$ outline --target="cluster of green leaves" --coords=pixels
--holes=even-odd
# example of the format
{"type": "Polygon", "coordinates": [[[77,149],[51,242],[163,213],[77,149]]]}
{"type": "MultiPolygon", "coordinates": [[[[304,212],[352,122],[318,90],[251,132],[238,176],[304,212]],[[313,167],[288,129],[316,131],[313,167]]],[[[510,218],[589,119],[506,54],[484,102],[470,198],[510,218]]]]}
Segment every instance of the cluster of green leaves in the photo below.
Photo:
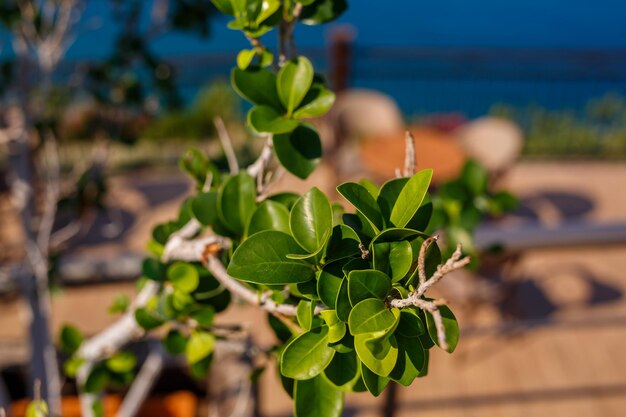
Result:
{"type": "MultiPolygon", "coordinates": [[[[284,344],[278,348],[279,366],[285,389],[295,399],[295,412],[298,417],[339,415],[343,402],[343,393],[366,391],[378,396],[391,380],[406,386],[427,372],[428,350],[439,341],[431,314],[412,307],[404,309],[390,308],[390,300],[405,298],[417,283],[417,259],[432,212],[432,205],[426,195],[433,171],[423,170],[412,177],[389,180],[380,189],[368,181],[341,184],[336,190],[357,210],[354,214],[344,213],[340,206],[331,204],[325,195],[315,188],[298,198],[294,195],[272,195],[251,212],[245,229],[247,233],[233,254],[228,265],[228,274],[263,291],[273,291],[274,301],[297,305],[297,321],[300,331],[272,319],[271,323],[277,336],[284,344]],[[282,290],[286,285],[289,289],[289,297],[282,290]]],[[[450,353],[455,349],[458,339],[458,326],[450,309],[442,307],[450,353]]],[[[432,245],[426,257],[426,273],[431,275],[442,260],[437,245],[432,245]]]]}
{"type": "Polygon", "coordinates": [[[428,232],[443,231],[447,245],[444,251],[444,257],[450,256],[457,244],[462,244],[464,252],[472,255],[472,261],[475,267],[478,261],[478,252],[474,245],[473,234],[479,223],[489,216],[498,217],[516,208],[518,203],[516,198],[510,193],[506,191],[492,191],[489,182],[489,174],[486,169],[474,160],[468,160],[463,167],[459,177],[442,184],[433,195],[433,217],[428,228],[428,232]]]}
{"type": "MultiPolygon", "coordinates": [[[[120,351],[100,362],[95,364],[86,380],[85,385],[80,388],[89,393],[99,393],[109,386],[113,388],[124,388],[134,377],[134,372],[137,364],[137,360],[134,354],[128,351],[120,351]]],[[[79,368],[83,365],[84,361],[77,353],[79,349],[84,341],[84,337],[78,329],[70,325],[65,325],[61,330],[58,343],[61,349],[68,357],[64,364],[64,373],[70,377],[75,377],[79,368]]]]}

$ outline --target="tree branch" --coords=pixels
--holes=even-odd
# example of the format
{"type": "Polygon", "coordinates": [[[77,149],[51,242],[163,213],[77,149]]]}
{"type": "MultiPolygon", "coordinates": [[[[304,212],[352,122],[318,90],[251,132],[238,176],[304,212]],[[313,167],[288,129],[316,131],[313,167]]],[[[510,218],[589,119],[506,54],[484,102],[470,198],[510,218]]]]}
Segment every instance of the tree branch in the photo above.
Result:
{"type": "Polygon", "coordinates": [[[213,120],[215,126],[225,154],[229,166],[230,174],[237,174],[239,171],[239,166],[235,152],[234,152],[232,140],[221,117],[215,116],[213,120]]]}
{"type": "Polygon", "coordinates": [[[413,306],[419,308],[432,314],[436,326],[439,345],[442,349],[447,350],[448,348],[442,317],[438,307],[446,303],[443,299],[429,301],[423,298],[426,291],[442,279],[446,275],[455,270],[465,267],[470,261],[469,257],[463,257],[460,243],[450,258],[442,265],[438,266],[436,272],[428,279],[425,278],[425,272],[424,268],[426,253],[429,245],[436,240],[434,237],[424,241],[420,250],[418,261],[418,272],[420,279],[420,283],[416,291],[409,294],[407,298],[403,299],[394,299],[390,301],[389,306],[397,308],[405,308],[413,306]]]}

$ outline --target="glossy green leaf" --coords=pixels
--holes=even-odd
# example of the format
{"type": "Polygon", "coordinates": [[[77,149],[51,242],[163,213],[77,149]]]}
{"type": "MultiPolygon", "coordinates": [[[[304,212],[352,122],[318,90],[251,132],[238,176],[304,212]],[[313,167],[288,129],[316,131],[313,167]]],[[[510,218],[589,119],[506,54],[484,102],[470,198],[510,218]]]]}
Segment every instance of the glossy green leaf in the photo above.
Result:
{"type": "Polygon", "coordinates": [[[386,377],[380,376],[368,369],[361,361],[360,366],[360,372],[365,385],[367,389],[374,397],[378,397],[384,390],[390,382],[390,378],[386,377]]]}
{"type": "Polygon", "coordinates": [[[309,90],[313,82],[314,72],[311,62],[306,57],[300,56],[287,62],[279,71],[276,84],[278,95],[283,105],[287,110],[287,114],[291,115],[295,109],[299,106],[309,90]]]}
{"type": "Polygon", "coordinates": [[[273,201],[281,204],[285,206],[289,211],[300,197],[300,195],[295,193],[289,192],[282,192],[280,193],[273,194],[267,197],[267,200],[273,201]]]}
{"type": "Polygon", "coordinates": [[[312,265],[300,260],[287,259],[287,254],[306,254],[303,250],[291,236],[285,233],[276,231],[262,231],[251,236],[238,247],[233,256],[227,270],[230,275],[240,280],[262,284],[284,284],[305,282],[313,278],[315,273],[312,265]]]}
{"type": "Polygon", "coordinates": [[[187,294],[192,292],[198,287],[199,279],[198,271],[192,265],[182,262],[175,262],[167,268],[167,277],[175,289],[187,294]]]}
{"type": "Polygon", "coordinates": [[[337,187],[337,191],[359,211],[364,215],[371,224],[378,231],[382,229],[384,225],[382,216],[377,205],[376,201],[366,188],[360,184],[348,182],[337,187]]]}
{"type": "Polygon", "coordinates": [[[62,351],[70,355],[76,352],[80,347],[84,339],[82,334],[76,327],[69,325],[64,325],[60,331],[59,340],[59,345],[62,351]]]}
{"type": "Polygon", "coordinates": [[[319,163],[322,153],[321,141],[317,132],[311,127],[306,125],[300,124],[297,128],[288,133],[275,135],[273,139],[274,149],[275,154],[282,166],[294,175],[302,179],[306,179],[313,171],[319,163]]]}
{"type": "Polygon", "coordinates": [[[114,355],[109,358],[105,361],[107,368],[113,372],[118,373],[124,373],[133,371],[137,363],[137,359],[133,353],[125,351],[114,354],[114,355]]]}
{"type": "Polygon", "coordinates": [[[297,121],[285,118],[272,107],[264,105],[259,105],[252,108],[247,115],[247,122],[257,133],[267,133],[278,134],[287,133],[293,131],[298,125],[297,121]]]}
{"type": "Polygon", "coordinates": [[[290,233],[289,222],[289,212],[283,204],[270,200],[265,200],[259,205],[253,213],[248,224],[247,235],[250,236],[261,231],[268,230],[280,231],[286,233],[290,233]]]}
{"type": "Polygon", "coordinates": [[[352,308],[349,300],[348,291],[348,282],[347,278],[344,278],[341,283],[335,302],[335,308],[338,316],[343,322],[348,322],[350,313],[352,308]]]}
{"type": "Polygon", "coordinates": [[[389,223],[390,221],[391,213],[396,202],[403,188],[409,180],[409,178],[395,178],[384,183],[381,187],[376,200],[384,219],[388,222],[388,227],[393,225],[389,223]]]}
{"type": "Polygon", "coordinates": [[[315,303],[305,300],[300,300],[297,306],[297,315],[296,315],[298,323],[303,330],[307,331],[311,330],[314,316],[315,303]]]}
{"type": "Polygon", "coordinates": [[[239,69],[243,70],[247,69],[256,55],[256,51],[253,49],[243,49],[238,53],[237,58],[237,65],[239,69]]]}
{"type": "Polygon", "coordinates": [[[335,310],[324,310],[320,312],[320,315],[328,327],[329,328],[328,339],[328,343],[336,343],[343,339],[343,338],[346,333],[346,326],[344,322],[339,319],[335,310]]]}
{"type": "Polygon", "coordinates": [[[255,23],[259,25],[271,16],[280,8],[281,4],[280,0],[262,0],[260,9],[255,19],[255,23]]]}
{"type": "Polygon", "coordinates": [[[427,169],[419,172],[412,176],[402,189],[396,201],[390,214],[390,222],[397,227],[401,228],[406,226],[416,213],[420,206],[428,190],[432,176],[432,169],[427,169]]]}
{"type": "Polygon", "coordinates": [[[392,242],[389,257],[389,266],[390,266],[392,282],[397,282],[406,276],[411,268],[413,261],[411,244],[407,241],[392,242]]]}
{"type": "Polygon", "coordinates": [[[489,179],[488,171],[482,166],[475,161],[469,160],[464,164],[461,174],[461,179],[471,191],[474,196],[482,195],[487,192],[489,179]]]}
{"type": "Polygon", "coordinates": [[[163,264],[157,259],[151,258],[145,258],[142,263],[142,275],[147,278],[151,280],[159,282],[164,280],[165,276],[165,268],[163,264]]]}
{"type": "MultiPolygon", "coordinates": [[[[453,313],[447,306],[443,305],[438,307],[441,314],[448,346],[447,352],[452,353],[458,344],[459,336],[459,328],[458,323],[453,313]]],[[[433,317],[430,313],[426,312],[426,317],[428,332],[432,340],[439,346],[436,327],[433,317]]]]}
{"type": "Polygon", "coordinates": [[[384,302],[378,299],[370,298],[360,302],[353,307],[350,313],[348,323],[352,334],[357,335],[367,333],[385,332],[397,325],[399,318],[399,311],[395,309],[390,310],[385,306],[384,302]],[[397,311],[397,314],[391,311],[397,311]]]}
{"type": "Polygon", "coordinates": [[[296,241],[306,250],[311,253],[319,250],[327,238],[332,228],[332,211],[331,206],[326,196],[318,188],[313,187],[296,202],[291,211],[289,221],[291,232],[296,241]]]}
{"type": "Polygon", "coordinates": [[[210,355],[213,351],[215,342],[215,338],[212,334],[198,331],[193,333],[189,339],[185,349],[187,361],[190,364],[196,364],[210,355]]]}
{"type": "Polygon", "coordinates": [[[174,329],[170,329],[163,340],[163,344],[167,352],[173,355],[179,355],[185,352],[187,344],[187,338],[179,331],[174,329]]]}
{"type": "Polygon", "coordinates": [[[396,339],[399,346],[399,353],[396,365],[390,374],[390,378],[404,386],[409,386],[420,374],[425,365],[425,353],[418,338],[404,338],[396,334],[396,339]]]}
{"type": "MultiPolygon", "coordinates": [[[[438,266],[442,263],[442,258],[440,250],[437,243],[433,242],[429,247],[426,252],[424,268],[427,279],[433,275],[436,271],[438,266]]],[[[412,285],[416,286],[418,282],[418,275],[419,271],[416,267],[410,278],[409,278],[404,286],[408,288],[411,284],[412,285]]],[[[423,240],[419,239],[413,243],[417,243],[414,250],[418,255],[423,240]]]]}
{"type": "Polygon", "coordinates": [[[342,224],[334,226],[326,248],[326,252],[324,258],[327,263],[361,254],[361,251],[359,247],[360,240],[358,234],[351,228],[342,224]]]}
{"type": "Polygon", "coordinates": [[[400,321],[396,330],[397,334],[405,338],[416,338],[425,333],[424,324],[419,316],[413,311],[409,309],[405,309],[401,311],[400,321]]]}
{"type": "Polygon", "coordinates": [[[294,417],[340,417],[343,408],[344,396],[343,392],[338,390],[321,375],[315,378],[306,380],[299,380],[295,382],[294,391],[294,417]]]}
{"type": "Polygon", "coordinates": [[[396,339],[393,334],[388,337],[373,337],[369,334],[360,334],[355,336],[354,342],[356,351],[359,358],[368,369],[380,376],[386,377],[391,373],[395,366],[398,358],[399,351],[396,339]]]}
{"type": "Polygon", "coordinates": [[[257,68],[250,66],[245,71],[238,68],[234,69],[231,74],[231,83],[236,92],[244,98],[258,105],[266,105],[278,110],[283,109],[276,89],[276,76],[270,71],[265,69],[257,68]]]}
{"type": "Polygon", "coordinates": [[[83,358],[76,356],[71,356],[63,365],[63,371],[66,377],[75,378],[77,373],[79,369],[85,362],[83,358]]]}
{"type": "Polygon", "coordinates": [[[240,173],[228,179],[218,195],[218,211],[220,219],[228,229],[237,234],[242,235],[247,224],[256,206],[256,184],[254,179],[246,171],[241,171],[240,173]]]}
{"type": "Polygon", "coordinates": [[[280,367],[282,375],[298,380],[304,380],[313,378],[321,373],[331,361],[335,352],[332,348],[328,346],[328,327],[322,326],[306,332],[296,338],[286,346],[282,354],[280,367]]]}
{"type": "Polygon", "coordinates": [[[288,254],[287,258],[291,259],[295,259],[308,260],[316,265],[321,258],[327,242],[330,236],[331,229],[327,229],[321,239],[321,243],[317,250],[314,251],[314,252],[302,255],[300,254],[288,254]]]}
{"type": "Polygon", "coordinates": [[[351,304],[354,306],[360,302],[367,299],[372,298],[380,300],[384,300],[391,289],[391,281],[388,275],[376,270],[371,269],[367,270],[358,270],[350,272],[348,276],[348,292],[351,304]]]}
{"type": "Polygon", "coordinates": [[[317,291],[322,302],[330,308],[334,309],[337,298],[342,282],[344,279],[344,274],[342,270],[343,262],[335,262],[326,264],[318,274],[317,279],[317,291]]]}
{"type": "Polygon", "coordinates": [[[347,392],[351,391],[353,387],[360,378],[361,373],[359,367],[359,362],[355,352],[351,351],[346,353],[336,353],[330,363],[324,371],[324,375],[328,381],[332,383],[337,389],[347,392]]]}
{"type": "Polygon", "coordinates": [[[321,86],[314,85],[308,92],[304,98],[301,104],[296,111],[293,112],[293,117],[297,119],[306,118],[313,118],[322,116],[330,110],[335,100],[335,94],[328,89],[321,86]]]}
{"type": "Polygon", "coordinates": [[[359,179],[358,183],[367,189],[374,199],[377,199],[379,194],[379,189],[377,185],[372,181],[368,179],[364,178],[360,180],[359,179]]]}
{"type": "Polygon", "coordinates": [[[428,235],[420,231],[404,228],[389,228],[383,231],[372,240],[371,244],[374,244],[382,242],[392,242],[404,240],[412,240],[419,237],[428,237],[428,235]]]}

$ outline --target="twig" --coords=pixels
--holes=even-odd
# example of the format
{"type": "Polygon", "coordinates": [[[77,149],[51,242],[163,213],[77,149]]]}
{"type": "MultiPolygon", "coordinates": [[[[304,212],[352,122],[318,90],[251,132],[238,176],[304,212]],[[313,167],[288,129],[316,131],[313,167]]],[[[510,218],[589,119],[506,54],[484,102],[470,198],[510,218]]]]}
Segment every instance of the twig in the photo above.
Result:
{"type": "Polygon", "coordinates": [[[134,417],[138,412],[140,407],[149,394],[163,368],[165,360],[164,353],[162,350],[161,343],[158,341],[150,346],[150,351],[128,391],[115,417],[134,417]]]}
{"type": "Polygon", "coordinates": [[[438,241],[438,236],[436,235],[426,239],[421,246],[418,258],[418,268],[419,286],[423,285],[427,280],[425,268],[425,264],[426,254],[428,249],[432,243],[438,241]]]}
{"type": "Polygon", "coordinates": [[[458,245],[455,251],[452,255],[444,264],[439,266],[434,274],[428,279],[425,278],[425,272],[424,268],[426,253],[429,246],[436,239],[432,238],[424,241],[420,250],[418,261],[418,272],[420,279],[420,283],[416,291],[409,294],[407,298],[403,299],[394,299],[390,301],[389,306],[397,308],[406,308],[412,306],[419,308],[432,314],[436,326],[439,345],[442,349],[447,350],[448,348],[443,321],[439,308],[440,305],[445,305],[445,301],[441,299],[430,301],[422,298],[427,290],[437,283],[446,275],[455,270],[465,267],[470,261],[470,257],[465,257],[461,258],[462,254],[461,245],[458,245]]]}
{"type": "Polygon", "coordinates": [[[415,173],[416,167],[416,152],[415,147],[414,138],[411,132],[407,130],[405,138],[405,159],[403,175],[405,177],[411,177],[415,173]]]}
{"type": "Polygon", "coordinates": [[[215,116],[213,120],[215,126],[225,154],[229,166],[230,174],[237,174],[239,171],[239,166],[235,152],[234,152],[232,140],[221,117],[215,116]]]}
{"type": "Polygon", "coordinates": [[[273,151],[272,150],[273,146],[272,141],[272,137],[270,136],[265,143],[263,148],[259,156],[255,162],[250,165],[247,169],[248,174],[255,178],[260,175],[262,175],[272,159],[273,155],[273,151]]]}
{"type": "MultiPolygon", "coordinates": [[[[267,296],[260,296],[254,291],[229,275],[220,260],[212,255],[207,257],[204,261],[205,266],[222,285],[232,293],[249,304],[258,306],[269,313],[279,316],[296,317],[296,305],[280,304],[275,302],[267,296]]],[[[324,308],[318,305],[315,309],[315,314],[319,314],[324,308]]]]}

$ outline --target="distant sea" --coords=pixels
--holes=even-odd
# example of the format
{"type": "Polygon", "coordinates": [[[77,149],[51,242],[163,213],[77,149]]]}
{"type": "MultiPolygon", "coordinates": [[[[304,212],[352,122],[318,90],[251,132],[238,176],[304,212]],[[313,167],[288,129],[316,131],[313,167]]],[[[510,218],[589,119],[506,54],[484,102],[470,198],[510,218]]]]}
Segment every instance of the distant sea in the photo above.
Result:
{"type": "MultiPolygon", "coordinates": [[[[495,103],[506,103],[518,106],[538,105],[543,107],[581,110],[590,99],[612,92],[626,96],[626,2],[619,0],[436,0],[352,0],[348,11],[335,23],[322,27],[299,27],[296,36],[300,50],[311,55],[322,70],[328,67],[327,54],[324,49],[330,31],[339,26],[351,28],[355,33],[351,67],[350,86],[378,89],[392,96],[407,115],[441,112],[461,112],[471,117],[483,114],[495,103]]],[[[248,45],[238,32],[225,29],[225,19],[213,20],[210,37],[204,39],[182,34],[167,34],[152,44],[156,54],[173,62],[178,70],[184,96],[191,99],[200,86],[217,77],[226,77],[235,60],[232,51],[248,45]]],[[[115,34],[108,0],[88,0],[81,27],[81,33],[67,55],[70,60],[87,60],[104,58],[111,50],[115,34]]],[[[264,38],[269,45],[275,45],[275,33],[270,33],[264,38]]]]}

